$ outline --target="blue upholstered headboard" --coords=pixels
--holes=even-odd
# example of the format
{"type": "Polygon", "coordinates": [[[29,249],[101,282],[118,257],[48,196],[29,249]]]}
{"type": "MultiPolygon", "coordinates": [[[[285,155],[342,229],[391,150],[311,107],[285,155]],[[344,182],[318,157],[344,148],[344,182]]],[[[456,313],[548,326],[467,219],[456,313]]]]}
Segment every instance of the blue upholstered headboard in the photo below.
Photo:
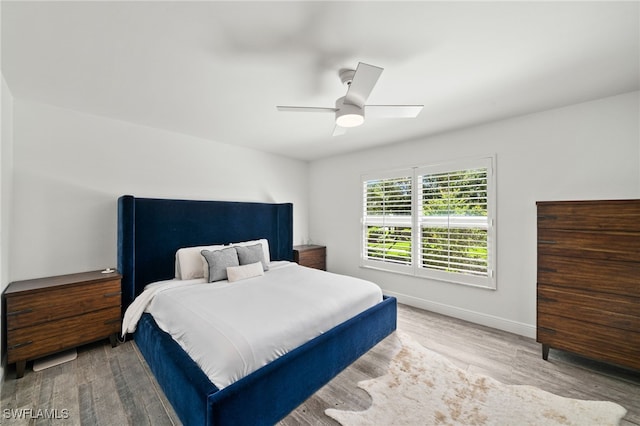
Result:
{"type": "Polygon", "coordinates": [[[271,260],[293,260],[293,205],[289,203],[280,204],[138,198],[128,195],[118,198],[118,254],[117,263],[118,269],[123,276],[122,285],[122,296],[123,312],[148,283],[173,278],[175,274],[175,253],[179,248],[200,245],[221,244],[266,238],[269,242],[271,260]]]}

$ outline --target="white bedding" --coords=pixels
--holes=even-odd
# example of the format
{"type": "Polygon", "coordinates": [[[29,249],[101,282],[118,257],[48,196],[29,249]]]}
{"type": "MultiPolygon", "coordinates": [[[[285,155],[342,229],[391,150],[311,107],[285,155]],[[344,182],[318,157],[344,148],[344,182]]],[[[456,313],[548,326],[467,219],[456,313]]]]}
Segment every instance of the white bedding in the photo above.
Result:
{"type": "Polygon", "coordinates": [[[127,310],[123,323],[123,332],[132,332],[143,311],[150,312],[161,329],[169,333],[194,360],[217,387],[221,389],[381,301],[382,293],[378,286],[368,281],[308,268],[287,262],[272,262],[265,275],[231,283],[224,281],[205,283],[204,279],[163,281],[149,285],[127,310]]]}

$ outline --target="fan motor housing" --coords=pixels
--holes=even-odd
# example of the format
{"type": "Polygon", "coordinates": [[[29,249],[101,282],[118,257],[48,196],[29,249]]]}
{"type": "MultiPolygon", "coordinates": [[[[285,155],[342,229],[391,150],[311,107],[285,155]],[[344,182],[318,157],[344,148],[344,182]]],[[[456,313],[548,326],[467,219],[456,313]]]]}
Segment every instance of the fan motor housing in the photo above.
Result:
{"type": "Polygon", "coordinates": [[[336,124],[341,127],[356,127],[364,123],[364,109],[359,107],[359,106],[347,103],[344,102],[344,97],[340,97],[336,102],[336,124]]]}

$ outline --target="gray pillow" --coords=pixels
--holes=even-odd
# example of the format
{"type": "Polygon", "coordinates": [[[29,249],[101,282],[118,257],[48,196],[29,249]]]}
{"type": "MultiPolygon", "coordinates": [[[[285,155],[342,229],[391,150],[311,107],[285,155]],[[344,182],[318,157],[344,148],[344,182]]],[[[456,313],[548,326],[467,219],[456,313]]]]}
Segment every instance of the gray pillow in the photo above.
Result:
{"type": "Polygon", "coordinates": [[[235,247],[232,247],[214,251],[204,250],[201,251],[202,256],[206,259],[209,269],[209,278],[208,282],[213,282],[226,279],[228,278],[226,268],[232,266],[239,266],[239,262],[238,255],[235,247]]]}
{"type": "Polygon", "coordinates": [[[263,269],[264,271],[268,271],[269,268],[264,258],[264,252],[261,244],[258,244],[250,246],[235,246],[237,253],[240,265],[245,265],[260,262],[262,263],[263,269]]]}

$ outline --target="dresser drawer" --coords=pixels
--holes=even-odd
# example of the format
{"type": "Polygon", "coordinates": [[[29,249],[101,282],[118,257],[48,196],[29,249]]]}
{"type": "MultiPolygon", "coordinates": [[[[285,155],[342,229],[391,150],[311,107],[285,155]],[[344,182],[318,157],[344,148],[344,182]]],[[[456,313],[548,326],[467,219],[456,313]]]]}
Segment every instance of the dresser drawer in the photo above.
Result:
{"type": "Polygon", "coordinates": [[[614,260],[636,262],[640,259],[640,233],[633,233],[594,231],[577,231],[549,229],[538,229],[538,253],[570,257],[580,257],[594,259],[614,260]]]}
{"type": "Polygon", "coordinates": [[[46,323],[7,331],[8,364],[18,360],[29,359],[42,356],[103,338],[115,333],[120,333],[121,327],[121,310],[118,306],[46,323]]]}
{"type": "Polygon", "coordinates": [[[601,230],[635,232],[640,232],[640,200],[611,200],[608,201],[537,202],[537,209],[538,214],[537,219],[538,228],[586,230],[601,230]]]}
{"type": "Polygon", "coordinates": [[[543,252],[538,252],[538,265],[537,280],[538,284],[545,284],[567,288],[575,288],[630,296],[640,298],[640,263],[600,260],[548,255],[543,252]]]}
{"type": "Polygon", "coordinates": [[[625,330],[640,331],[640,299],[610,294],[596,293],[588,291],[574,290],[566,290],[539,285],[537,292],[537,308],[539,314],[546,314],[593,323],[625,330]]]}
{"type": "Polygon", "coordinates": [[[541,343],[549,345],[554,348],[561,349],[580,354],[584,356],[633,368],[640,369],[640,358],[638,354],[640,350],[640,333],[627,330],[622,330],[576,320],[572,320],[547,314],[538,318],[537,341],[541,343]]]}
{"type": "Polygon", "coordinates": [[[121,288],[120,279],[98,282],[72,286],[66,286],[39,292],[34,292],[17,294],[7,297],[7,329],[12,330],[18,328],[56,320],[63,318],[110,307],[119,307],[121,303],[121,288]]]}

